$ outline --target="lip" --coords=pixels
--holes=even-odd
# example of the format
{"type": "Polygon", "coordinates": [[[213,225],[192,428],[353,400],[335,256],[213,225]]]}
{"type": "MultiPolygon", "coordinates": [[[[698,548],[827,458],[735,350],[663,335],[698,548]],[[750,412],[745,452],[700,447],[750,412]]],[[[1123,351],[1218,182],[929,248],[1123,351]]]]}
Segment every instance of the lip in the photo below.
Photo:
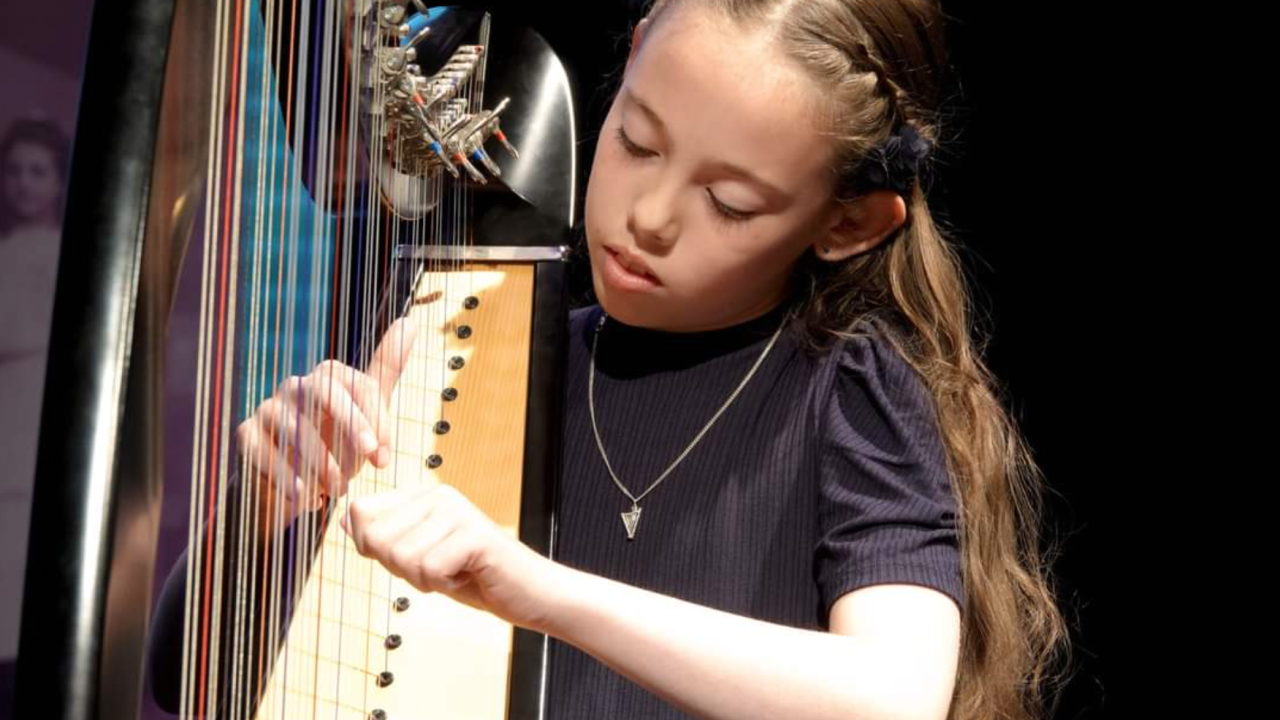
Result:
{"type": "Polygon", "coordinates": [[[643,261],[625,251],[606,245],[602,246],[606,253],[604,264],[605,275],[614,285],[626,290],[646,290],[661,285],[661,281],[657,278],[643,261]]]}
{"type": "Polygon", "coordinates": [[[615,248],[611,246],[605,245],[604,249],[613,256],[622,267],[630,273],[639,277],[646,277],[656,283],[660,284],[660,281],[650,268],[639,258],[624,249],[615,248]]]}

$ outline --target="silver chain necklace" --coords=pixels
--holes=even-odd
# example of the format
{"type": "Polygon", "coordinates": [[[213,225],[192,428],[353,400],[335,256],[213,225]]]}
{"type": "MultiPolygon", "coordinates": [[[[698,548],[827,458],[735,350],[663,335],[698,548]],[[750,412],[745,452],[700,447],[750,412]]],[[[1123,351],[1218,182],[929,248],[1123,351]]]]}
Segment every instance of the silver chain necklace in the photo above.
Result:
{"type": "Polygon", "coordinates": [[[597,423],[594,405],[594,392],[595,360],[599,334],[608,317],[607,313],[603,313],[594,333],[590,360],[588,397],[590,418],[595,439],[605,465],[614,483],[631,502],[631,511],[620,513],[629,540],[634,540],[641,512],[640,501],[657,487],[690,452],[736,398],[763,362],[781,333],[786,321],[785,317],[752,367],[732,393],[685,449],[649,487],[638,496],[633,495],[620,480],[610,464],[602,442],[597,423]]]}

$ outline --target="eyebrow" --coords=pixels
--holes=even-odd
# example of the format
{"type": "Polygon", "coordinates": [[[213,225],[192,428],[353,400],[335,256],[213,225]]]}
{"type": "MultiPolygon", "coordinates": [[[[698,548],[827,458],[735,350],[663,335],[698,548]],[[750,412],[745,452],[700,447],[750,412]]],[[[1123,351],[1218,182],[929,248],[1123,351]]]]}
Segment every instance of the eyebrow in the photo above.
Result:
{"type": "MultiPolygon", "coordinates": [[[[711,161],[710,166],[715,170],[740,178],[757,186],[769,196],[771,202],[786,201],[790,199],[788,195],[775,186],[746,169],[722,160],[711,161]]],[[[625,88],[623,93],[626,98],[643,112],[654,125],[664,134],[668,134],[665,124],[653,108],[629,88],[625,88]]]]}

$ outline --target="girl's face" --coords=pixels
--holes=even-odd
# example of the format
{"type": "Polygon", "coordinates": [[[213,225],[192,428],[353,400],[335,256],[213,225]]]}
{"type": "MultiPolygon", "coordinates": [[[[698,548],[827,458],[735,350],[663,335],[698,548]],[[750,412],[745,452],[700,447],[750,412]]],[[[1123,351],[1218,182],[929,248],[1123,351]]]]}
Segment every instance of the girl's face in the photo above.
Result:
{"type": "Polygon", "coordinates": [[[57,204],[62,189],[61,180],[53,153],[43,146],[27,142],[19,142],[13,146],[4,161],[3,172],[3,189],[5,201],[22,223],[57,221],[57,204]]]}
{"type": "Polygon", "coordinates": [[[622,88],[607,116],[598,144],[586,195],[585,221],[596,295],[607,312],[627,324],[673,331],[696,331],[732,325],[762,315],[784,299],[794,264],[809,246],[821,243],[841,213],[832,196],[832,142],[818,133],[814,111],[819,99],[811,82],[760,35],[745,33],[702,10],[673,7],[653,28],[637,28],[622,88]]]}

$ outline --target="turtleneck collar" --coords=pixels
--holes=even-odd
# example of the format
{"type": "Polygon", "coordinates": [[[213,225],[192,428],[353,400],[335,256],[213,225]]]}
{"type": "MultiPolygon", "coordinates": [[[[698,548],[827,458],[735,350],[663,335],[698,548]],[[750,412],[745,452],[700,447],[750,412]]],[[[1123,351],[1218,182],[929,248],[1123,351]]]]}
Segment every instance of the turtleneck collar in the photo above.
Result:
{"type": "MultiPolygon", "coordinates": [[[[788,310],[788,305],[785,301],[761,316],[730,326],[697,332],[676,332],[628,325],[614,317],[608,317],[601,330],[598,345],[597,367],[608,375],[621,376],[685,368],[753,346],[762,347],[778,328],[788,310]]],[[[591,314],[586,328],[588,349],[603,312],[598,305],[591,314]]]]}

